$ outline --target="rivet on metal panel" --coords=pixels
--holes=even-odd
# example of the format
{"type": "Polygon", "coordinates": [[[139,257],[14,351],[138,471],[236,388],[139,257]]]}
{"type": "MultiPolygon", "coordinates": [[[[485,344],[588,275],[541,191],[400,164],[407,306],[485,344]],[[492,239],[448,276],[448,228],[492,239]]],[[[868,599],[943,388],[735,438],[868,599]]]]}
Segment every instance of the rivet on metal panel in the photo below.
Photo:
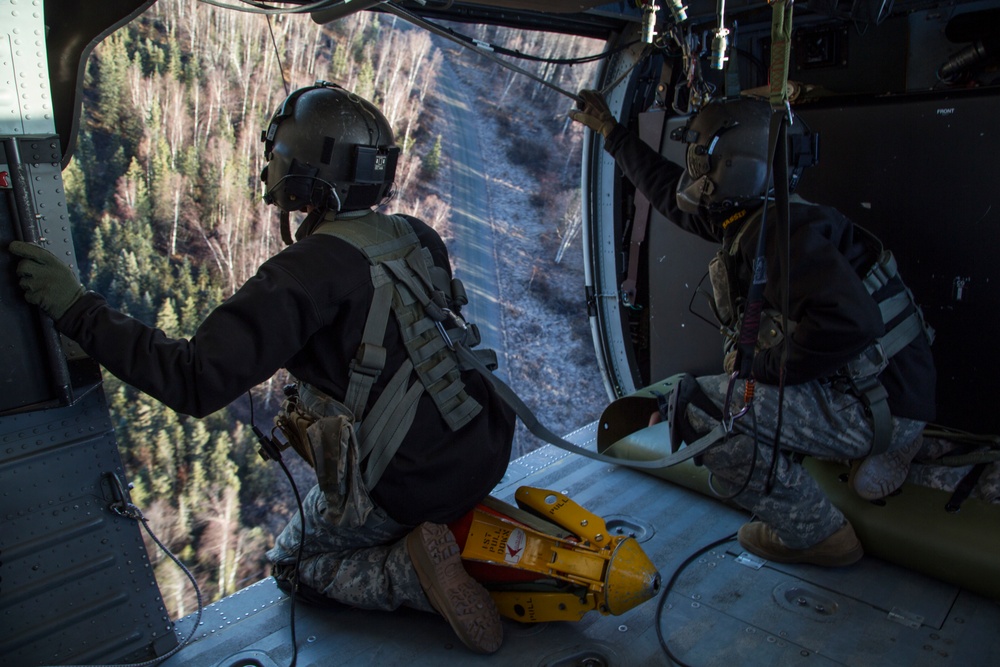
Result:
{"type": "Polygon", "coordinates": [[[911,628],[917,628],[921,627],[924,617],[920,615],[903,610],[897,607],[893,607],[888,614],[888,619],[911,628]]]}

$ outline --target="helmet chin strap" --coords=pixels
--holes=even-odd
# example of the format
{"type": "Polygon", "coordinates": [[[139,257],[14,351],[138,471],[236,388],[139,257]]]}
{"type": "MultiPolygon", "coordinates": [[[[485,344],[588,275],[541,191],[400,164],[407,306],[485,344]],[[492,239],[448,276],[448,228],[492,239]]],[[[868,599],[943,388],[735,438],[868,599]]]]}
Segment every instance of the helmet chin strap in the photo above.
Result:
{"type": "Polygon", "coordinates": [[[282,241],[288,246],[294,242],[291,236],[290,230],[289,215],[288,211],[284,210],[281,210],[279,215],[280,225],[280,233],[282,241]]]}
{"type": "Polygon", "coordinates": [[[312,232],[325,217],[327,212],[328,207],[324,206],[311,209],[296,231],[294,240],[298,241],[312,233],[312,232]]]}
{"type": "MultiPolygon", "coordinates": [[[[324,205],[312,208],[297,229],[293,240],[290,228],[290,215],[288,211],[282,209],[279,216],[280,226],[280,233],[282,241],[288,246],[310,234],[323,219],[330,207],[329,197],[324,205]]],[[[328,186],[331,196],[336,202],[338,213],[341,208],[341,201],[334,185],[321,181],[328,186]]]]}
{"type": "Polygon", "coordinates": [[[293,238],[290,229],[290,216],[289,212],[285,210],[281,210],[279,215],[280,225],[280,233],[282,241],[288,246],[310,234],[320,221],[325,217],[326,211],[326,207],[313,209],[309,212],[297,229],[293,238]]]}

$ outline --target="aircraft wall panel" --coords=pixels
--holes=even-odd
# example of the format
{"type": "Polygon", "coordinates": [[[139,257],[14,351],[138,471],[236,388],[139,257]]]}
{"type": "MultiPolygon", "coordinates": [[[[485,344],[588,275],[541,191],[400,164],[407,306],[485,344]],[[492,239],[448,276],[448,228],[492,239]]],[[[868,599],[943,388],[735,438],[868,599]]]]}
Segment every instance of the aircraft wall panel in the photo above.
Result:
{"type": "Polygon", "coordinates": [[[156,584],[137,521],[116,513],[111,505],[120,499],[113,476],[124,481],[124,474],[102,389],[97,386],[71,406],[0,417],[0,634],[0,666],[21,667],[44,664],[106,663],[148,659],[168,652],[177,642],[156,584]]]}

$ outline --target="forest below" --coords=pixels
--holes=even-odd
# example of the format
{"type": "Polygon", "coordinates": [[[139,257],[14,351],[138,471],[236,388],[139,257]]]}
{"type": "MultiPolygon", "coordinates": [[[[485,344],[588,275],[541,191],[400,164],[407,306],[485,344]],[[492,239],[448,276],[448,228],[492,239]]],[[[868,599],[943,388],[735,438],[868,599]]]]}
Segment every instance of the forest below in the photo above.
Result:
{"type": "MultiPolygon", "coordinates": [[[[74,236],[83,282],[116,307],[174,337],[191,338],[204,316],[254,274],[259,264],[281,249],[276,209],[263,204],[259,175],[264,165],[260,131],[288,92],[320,79],[335,82],[379,105],[391,123],[402,151],[391,210],[423,217],[448,239],[447,155],[442,155],[433,104],[434,85],[444,54],[429,34],[386,15],[365,11],[321,27],[304,15],[266,16],[217,8],[191,0],[160,0],[146,13],[102,41],[87,63],[83,114],[75,156],[64,172],[67,201],[75,221],[74,236]]],[[[105,387],[135,504],[142,508],[156,534],[193,571],[207,603],[268,575],[263,554],[294,508],[289,484],[277,467],[262,465],[250,427],[250,419],[267,432],[288,375],[281,372],[229,407],[201,420],[181,415],[105,373],[105,387]]],[[[482,112],[511,139],[504,156],[520,169],[533,170],[537,190],[522,193],[527,216],[550,217],[578,196],[580,132],[564,123],[566,100],[529,79],[491,65],[482,79],[490,104],[482,112]],[[529,112],[548,121],[531,129],[573,157],[546,169],[518,150],[517,127],[509,118],[529,112]]],[[[455,25],[479,39],[550,59],[565,59],[600,51],[602,44],[559,35],[455,25]]],[[[195,594],[183,573],[155,547],[148,549],[169,612],[174,619],[194,611],[195,594]]],[[[574,90],[591,77],[592,68],[518,62],[561,87],[574,90]]],[[[313,482],[304,462],[291,467],[303,494],[313,482]]]]}

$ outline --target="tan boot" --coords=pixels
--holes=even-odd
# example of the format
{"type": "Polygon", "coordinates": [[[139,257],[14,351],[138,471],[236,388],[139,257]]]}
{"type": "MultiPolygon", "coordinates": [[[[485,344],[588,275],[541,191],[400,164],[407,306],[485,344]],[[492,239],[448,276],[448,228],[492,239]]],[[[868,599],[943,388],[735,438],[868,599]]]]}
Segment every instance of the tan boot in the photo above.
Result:
{"type": "Polygon", "coordinates": [[[770,526],[764,522],[756,521],[744,525],[739,529],[737,537],[741,546],[748,551],[767,560],[784,563],[804,563],[836,567],[852,565],[863,557],[863,548],[850,523],[846,522],[841,528],[829,537],[815,545],[802,549],[793,549],[786,546],[770,526]]]}
{"type": "Polygon", "coordinates": [[[503,638],[503,630],[501,620],[495,604],[486,589],[466,572],[460,557],[460,549],[447,525],[423,523],[406,537],[406,546],[423,589],[432,606],[449,622],[456,634],[470,650],[480,653],[493,653],[500,648],[503,638]]]}
{"type": "Polygon", "coordinates": [[[918,436],[913,442],[902,448],[856,461],[852,465],[848,480],[849,487],[865,500],[874,500],[886,497],[898,489],[906,480],[912,460],[920,450],[923,442],[922,436],[918,436]]]}

